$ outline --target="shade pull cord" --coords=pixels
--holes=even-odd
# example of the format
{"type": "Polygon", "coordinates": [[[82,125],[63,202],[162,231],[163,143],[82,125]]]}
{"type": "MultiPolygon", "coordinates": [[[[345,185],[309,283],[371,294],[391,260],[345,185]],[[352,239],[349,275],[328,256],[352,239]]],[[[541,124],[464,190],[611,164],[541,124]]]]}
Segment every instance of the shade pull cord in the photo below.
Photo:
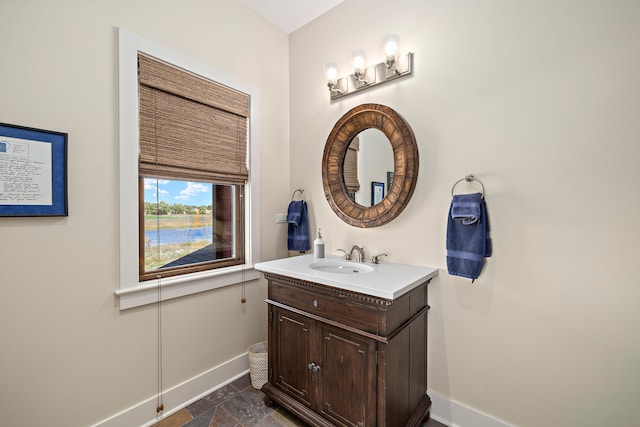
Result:
{"type": "Polygon", "coordinates": [[[160,413],[164,410],[163,397],[163,363],[162,322],[162,301],[161,280],[161,276],[157,276],[158,281],[157,290],[157,302],[158,308],[157,312],[158,316],[157,323],[158,340],[157,338],[158,346],[157,352],[158,356],[158,370],[157,374],[158,384],[158,392],[156,413],[160,413]]]}
{"type": "MultiPolygon", "coordinates": [[[[159,414],[164,410],[163,397],[163,363],[162,320],[162,286],[161,281],[162,275],[157,275],[157,292],[157,331],[158,335],[157,340],[158,346],[157,350],[158,362],[157,364],[158,368],[157,376],[158,388],[158,392],[156,413],[159,414]]],[[[156,133],[155,137],[156,183],[156,211],[155,215],[156,219],[156,253],[160,258],[160,235],[159,200],[158,152],[157,119],[157,108],[154,108],[154,130],[156,133]]],[[[154,104],[156,98],[154,96],[154,104]]]]}
{"type": "Polygon", "coordinates": [[[241,214],[241,225],[240,230],[241,238],[241,242],[243,249],[244,258],[241,272],[242,278],[242,282],[241,286],[242,292],[241,303],[244,304],[247,302],[245,291],[245,278],[246,256],[246,249],[245,234],[244,230],[246,226],[245,221],[245,211],[246,207],[244,204],[244,194],[243,190],[240,190],[241,214]]]}
{"type": "MultiPolygon", "coordinates": [[[[244,197],[244,191],[243,186],[239,186],[239,196],[241,213],[240,228],[240,243],[242,246],[243,262],[241,272],[242,277],[241,292],[242,294],[241,299],[241,303],[244,304],[247,302],[245,291],[245,279],[246,255],[245,226],[246,228],[245,219],[245,213],[246,207],[244,197]]],[[[236,118],[236,129],[238,144],[238,148],[240,145],[240,133],[239,118],[236,118]]]]}

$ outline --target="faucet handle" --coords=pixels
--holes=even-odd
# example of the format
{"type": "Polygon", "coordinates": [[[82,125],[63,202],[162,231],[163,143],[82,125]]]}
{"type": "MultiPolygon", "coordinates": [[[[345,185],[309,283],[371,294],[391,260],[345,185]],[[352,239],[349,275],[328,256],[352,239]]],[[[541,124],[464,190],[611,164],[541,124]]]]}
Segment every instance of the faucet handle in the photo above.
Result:
{"type": "Polygon", "coordinates": [[[351,257],[350,255],[346,250],[338,248],[337,251],[340,251],[344,253],[343,258],[348,261],[349,259],[350,261],[351,257]]]}
{"type": "Polygon", "coordinates": [[[371,257],[370,262],[372,264],[379,264],[380,260],[379,259],[379,257],[385,256],[389,256],[387,255],[389,254],[383,253],[371,257]]]}

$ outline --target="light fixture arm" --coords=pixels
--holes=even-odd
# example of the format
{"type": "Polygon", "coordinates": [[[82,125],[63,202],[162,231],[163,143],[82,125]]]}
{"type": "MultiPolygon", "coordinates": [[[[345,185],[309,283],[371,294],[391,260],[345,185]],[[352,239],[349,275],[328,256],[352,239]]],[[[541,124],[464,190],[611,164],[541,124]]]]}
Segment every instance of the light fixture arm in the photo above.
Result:
{"type": "Polygon", "coordinates": [[[397,62],[395,57],[389,57],[385,62],[387,69],[391,72],[396,75],[400,73],[400,72],[397,67],[397,62]]]}
{"type": "Polygon", "coordinates": [[[334,92],[336,94],[343,94],[343,91],[338,88],[337,90],[336,85],[337,87],[336,83],[327,83],[327,85],[333,96],[334,92]]]}
{"type": "Polygon", "coordinates": [[[356,82],[360,83],[364,85],[368,85],[369,83],[366,78],[364,78],[362,77],[366,74],[362,72],[354,72],[354,74],[353,75],[356,81],[356,82]]]}

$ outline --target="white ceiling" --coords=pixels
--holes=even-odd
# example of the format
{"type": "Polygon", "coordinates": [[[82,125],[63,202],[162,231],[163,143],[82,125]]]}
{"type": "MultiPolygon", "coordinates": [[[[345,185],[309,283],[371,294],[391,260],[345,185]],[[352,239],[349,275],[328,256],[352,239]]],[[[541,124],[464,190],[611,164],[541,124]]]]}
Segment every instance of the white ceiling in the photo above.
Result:
{"type": "Polygon", "coordinates": [[[289,34],[316,18],[343,1],[344,0],[240,0],[242,1],[279,28],[287,34],[289,34]]]}

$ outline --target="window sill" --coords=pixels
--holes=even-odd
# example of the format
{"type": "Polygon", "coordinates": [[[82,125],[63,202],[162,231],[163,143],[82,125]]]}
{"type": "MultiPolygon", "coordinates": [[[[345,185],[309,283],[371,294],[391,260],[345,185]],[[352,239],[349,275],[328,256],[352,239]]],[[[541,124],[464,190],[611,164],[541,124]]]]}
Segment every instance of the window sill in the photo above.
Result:
{"type": "Polygon", "coordinates": [[[148,281],[133,287],[116,290],[115,293],[119,298],[120,311],[158,302],[159,299],[163,301],[188,295],[255,280],[260,277],[260,273],[254,270],[252,266],[238,266],[212,271],[207,271],[162,279],[160,288],[155,280],[148,281]]]}

